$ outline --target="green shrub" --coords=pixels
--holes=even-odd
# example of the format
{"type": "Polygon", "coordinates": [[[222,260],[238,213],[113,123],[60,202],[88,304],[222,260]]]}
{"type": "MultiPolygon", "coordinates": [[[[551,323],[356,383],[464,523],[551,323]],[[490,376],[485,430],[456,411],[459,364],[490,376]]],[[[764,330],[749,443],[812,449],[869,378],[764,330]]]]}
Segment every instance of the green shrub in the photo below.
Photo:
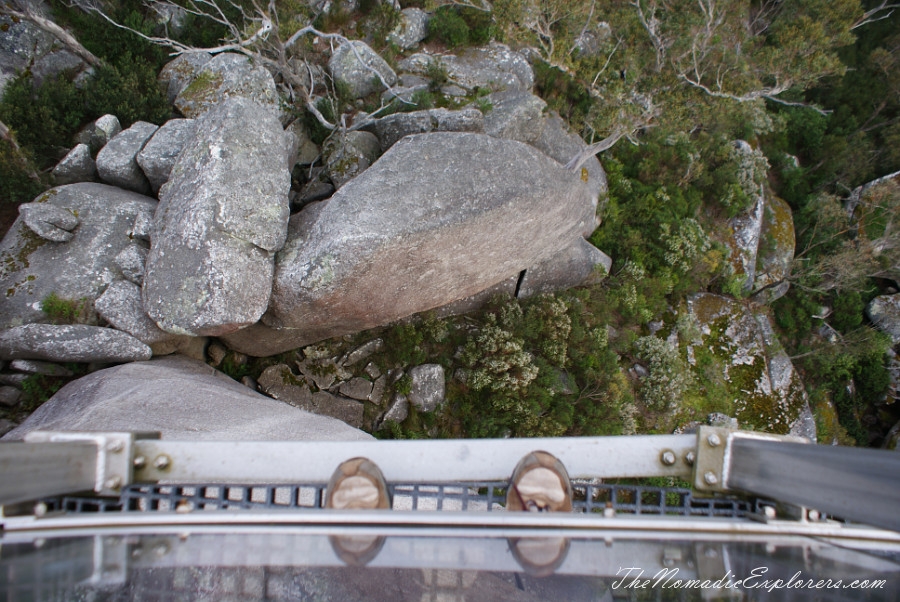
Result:
{"type": "Polygon", "coordinates": [[[536,93],[548,103],[549,108],[556,111],[576,129],[581,129],[594,103],[586,86],[559,68],[542,61],[535,61],[533,66],[536,93]]]}
{"type": "MultiPolygon", "coordinates": [[[[140,57],[153,63],[159,67],[169,60],[166,50],[127,30],[117,27],[98,15],[84,11],[66,0],[50,0],[51,7],[55,21],[71,30],[77,39],[90,51],[105,62],[115,65],[124,71],[128,70],[128,64],[132,57],[140,57]]],[[[111,19],[146,35],[151,35],[156,24],[153,11],[140,0],[119,0],[114,3],[106,3],[104,9],[111,19]]]]}
{"type": "Polygon", "coordinates": [[[55,324],[69,324],[86,322],[88,318],[87,314],[90,305],[87,298],[75,299],[62,298],[54,292],[50,292],[41,302],[41,309],[55,324]]]}
{"type": "Polygon", "coordinates": [[[413,323],[403,323],[390,328],[384,335],[385,347],[391,360],[396,364],[402,366],[409,366],[424,363],[427,357],[423,346],[425,339],[425,333],[413,323]]]}
{"type": "Polygon", "coordinates": [[[470,337],[461,354],[461,361],[467,369],[466,383],[475,391],[486,389],[496,392],[504,392],[517,391],[526,387],[538,376],[538,370],[531,353],[524,350],[525,342],[497,324],[493,315],[489,313],[487,323],[470,337]]]}
{"type": "Polygon", "coordinates": [[[402,395],[409,395],[411,392],[412,380],[409,374],[405,374],[395,383],[394,388],[396,392],[402,395]]]}
{"type": "Polygon", "coordinates": [[[831,325],[837,330],[843,333],[846,333],[857,328],[862,324],[865,305],[858,291],[846,291],[839,294],[834,298],[833,305],[833,312],[829,320],[831,325]]]}
{"type": "Polygon", "coordinates": [[[70,74],[61,74],[55,78],[46,80],[35,90],[31,75],[26,72],[8,83],[0,103],[0,119],[15,132],[19,144],[35,157],[36,162],[41,169],[54,165],[62,156],[73,135],[88,119],[82,92],[72,83],[70,74]]]}
{"type": "Polygon", "coordinates": [[[495,36],[495,27],[491,11],[480,10],[473,7],[458,7],[459,14],[469,28],[469,42],[474,45],[484,45],[490,42],[495,36]]]}
{"type": "Polygon", "coordinates": [[[429,80],[428,89],[433,93],[438,93],[444,85],[446,85],[449,79],[449,74],[445,66],[439,58],[432,58],[429,62],[426,68],[426,75],[429,80]]]}
{"type": "Polygon", "coordinates": [[[635,350],[638,356],[648,364],[649,376],[643,379],[641,385],[641,396],[644,403],[649,409],[656,411],[670,411],[676,408],[682,400],[685,392],[693,383],[691,374],[681,357],[677,348],[668,342],[655,336],[646,336],[638,339],[635,343],[635,350]]]}
{"type": "Polygon", "coordinates": [[[6,140],[0,140],[0,203],[20,203],[29,202],[47,187],[38,177],[37,179],[28,174],[37,173],[37,167],[25,149],[16,150],[11,143],[6,140]]]}
{"type": "Polygon", "coordinates": [[[108,65],[98,68],[94,76],[87,81],[84,91],[84,102],[91,117],[95,118],[105,114],[115,114],[125,128],[140,120],[158,124],[165,122],[171,114],[171,108],[165,95],[157,82],[157,71],[154,65],[139,57],[133,57],[127,70],[112,65],[108,65]]]}
{"type": "Polygon", "coordinates": [[[470,40],[470,28],[459,12],[454,6],[446,5],[437,9],[430,21],[429,20],[428,29],[430,39],[438,40],[444,43],[450,48],[454,48],[468,45],[470,40]]]}

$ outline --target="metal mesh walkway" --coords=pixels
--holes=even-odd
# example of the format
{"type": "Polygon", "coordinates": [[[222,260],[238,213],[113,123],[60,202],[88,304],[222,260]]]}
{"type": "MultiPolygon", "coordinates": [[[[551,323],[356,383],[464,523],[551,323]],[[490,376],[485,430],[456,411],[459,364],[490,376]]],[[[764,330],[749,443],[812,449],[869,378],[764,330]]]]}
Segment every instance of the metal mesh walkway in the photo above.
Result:
{"type": "MultiPolygon", "coordinates": [[[[184,485],[136,484],[124,489],[120,498],[75,497],[71,496],[43,500],[49,511],[84,512],[163,511],[186,510],[299,509],[320,509],[323,505],[325,484],[257,485],[207,484],[184,485]]],[[[689,489],[615,484],[600,484],[575,480],[573,486],[575,495],[574,511],[578,513],[601,513],[610,508],[618,514],[641,515],[697,516],[741,518],[754,511],[756,505],[749,500],[734,498],[696,498],[689,489]]],[[[488,511],[504,510],[507,484],[504,480],[445,484],[391,484],[395,510],[437,511],[441,510],[488,511]]]]}

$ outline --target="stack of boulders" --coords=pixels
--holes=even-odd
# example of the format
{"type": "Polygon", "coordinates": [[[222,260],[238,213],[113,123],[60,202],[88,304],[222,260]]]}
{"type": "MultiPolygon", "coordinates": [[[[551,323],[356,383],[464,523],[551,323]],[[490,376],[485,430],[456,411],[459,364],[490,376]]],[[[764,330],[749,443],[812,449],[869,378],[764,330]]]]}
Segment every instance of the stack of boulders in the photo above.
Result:
{"type": "MultiPolygon", "coordinates": [[[[750,208],[730,221],[732,236],[728,241],[732,251],[732,265],[735,275],[741,278],[741,289],[744,294],[752,295],[755,301],[768,304],[785,295],[791,285],[786,279],[789,274],[795,251],[795,235],[792,212],[788,203],[772,194],[765,182],[755,186],[750,208]]],[[[746,162],[752,164],[754,154],[761,152],[753,149],[746,141],[739,140],[734,142],[736,153],[746,156],[746,162]]]]}
{"type": "Polygon", "coordinates": [[[801,377],[779,342],[768,314],[758,306],[745,304],[732,298],[700,292],[690,298],[677,310],[678,316],[670,322],[678,323],[680,327],[658,331],[657,336],[666,336],[671,344],[683,351],[689,369],[699,375],[721,379],[717,384],[723,402],[734,409],[734,418],[746,429],[800,436],[816,441],[816,426],[801,377]]]}
{"type": "MultiPolygon", "coordinates": [[[[335,132],[322,148],[312,142],[305,125],[283,113],[272,75],[240,54],[184,54],[163,69],[160,78],[181,117],[158,126],[140,121],[123,130],[112,115],[94,122],[53,172],[61,184],[20,208],[20,217],[0,245],[0,283],[7,296],[0,312],[0,359],[129,363],[179,351],[200,358],[206,337],[216,337],[238,353],[267,356],[389,323],[429,310],[450,312],[470,310],[493,291],[522,297],[573,286],[610,267],[610,259],[584,239],[595,229],[598,198],[606,192],[605,174],[595,157],[574,173],[562,166],[585,146],[531,91],[535,78],[523,56],[499,44],[438,58],[417,54],[401,62],[399,76],[362,41],[337,47],[330,66],[333,77],[356,95],[381,93],[376,80],[391,86],[425,77],[436,60],[446,72],[448,93],[485,99],[456,109],[430,109],[359,120],[361,127],[335,132]],[[83,303],[97,313],[88,324],[58,325],[41,308],[49,294],[83,303]],[[300,166],[311,178],[299,185],[291,172],[300,166]]],[[[297,405],[357,423],[361,412],[322,410],[336,396],[379,404],[376,376],[369,392],[356,377],[324,385],[299,366],[272,367],[259,385],[273,396],[287,396],[278,380],[303,382],[308,391],[290,393],[297,405]]],[[[435,397],[410,392],[405,401],[433,410],[435,397]]],[[[398,397],[387,411],[399,417],[403,405],[398,397]]]]}

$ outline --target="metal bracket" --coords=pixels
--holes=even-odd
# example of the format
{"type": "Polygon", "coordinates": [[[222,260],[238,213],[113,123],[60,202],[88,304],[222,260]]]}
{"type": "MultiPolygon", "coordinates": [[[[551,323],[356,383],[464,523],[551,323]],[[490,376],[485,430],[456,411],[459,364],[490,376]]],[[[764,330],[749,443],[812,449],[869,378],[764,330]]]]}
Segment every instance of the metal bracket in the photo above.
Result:
{"type": "Polygon", "coordinates": [[[135,438],[154,438],[154,433],[106,432],[86,433],[54,431],[34,431],[25,435],[24,442],[30,443],[88,442],[95,444],[97,451],[93,491],[101,495],[110,496],[119,495],[122,487],[133,481],[133,451],[135,438]]]}
{"type": "Polygon", "coordinates": [[[801,443],[809,443],[805,438],[790,436],[765,434],[747,431],[738,431],[721,427],[701,426],[698,431],[697,438],[697,449],[693,475],[693,486],[696,491],[704,493],[724,493],[730,491],[728,480],[731,463],[732,444],[735,439],[757,439],[801,443]]]}

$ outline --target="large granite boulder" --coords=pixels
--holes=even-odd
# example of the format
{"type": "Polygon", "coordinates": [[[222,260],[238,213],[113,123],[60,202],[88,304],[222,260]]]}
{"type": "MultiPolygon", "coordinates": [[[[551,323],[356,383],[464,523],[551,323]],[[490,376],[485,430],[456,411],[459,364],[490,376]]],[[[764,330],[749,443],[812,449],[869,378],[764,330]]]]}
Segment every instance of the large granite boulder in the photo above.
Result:
{"type": "MultiPolygon", "coordinates": [[[[175,98],[174,105],[186,118],[197,118],[229,97],[239,97],[253,100],[257,104],[277,111],[279,107],[279,99],[274,81],[270,73],[263,66],[252,64],[246,55],[231,53],[222,53],[207,61],[194,71],[196,65],[186,60],[182,65],[185,71],[195,73],[188,84],[181,89],[175,98]]],[[[172,69],[171,73],[175,81],[182,81],[174,76],[179,73],[177,69],[172,69]]],[[[204,59],[193,58],[197,63],[204,59]]],[[[169,85],[172,85],[173,79],[169,79],[169,85]]]]}
{"type": "Polygon", "coordinates": [[[158,126],[146,122],[138,121],[126,130],[121,131],[104,146],[97,155],[96,164],[97,171],[101,179],[106,183],[145,194],[149,193],[151,189],[149,182],[136,161],[136,157],[150,138],[157,131],[158,126]]]}
{"type": "Polygon", "coordinates": [[[201,362],[180,356],[171,356],[101,370],[66,385],[17,428],[6,435],[3,440],[19,440],[32,430],[129,431],[159,431],[166,440],[369,440],[370,436],[337,420],[308,413],[255,392],[201,362]]]}
{"type": "Polygon", "coordinates": [[[213,56],[205,52],[192,52],[180,55],[165,65],[159,73],[158,80],[161,86],[166,89],[168,100],[173,105],[177,97],[197,76],[205,65],[211,61],[213,56]]]}
{"type": "Polygon", "coordinates": [[[18,212],[29,229],[43,239],[53,242],[67,242],[74,238],[73,230],[77,227],[79,220],[72,211],[49,203],[24,203],[18,206],[18,212]]]}
{"type": "Polygon", "coordinates": [[[123,277],[114,258],[133,242],[131,235],[136,218],[140,215],[152,214],[158,204],[155,200],[135,193],[98,183],[79,183],[52,189],[37,198],[34,204],[47,204],[77,217],[78,226],[72,230],[70,242],[50,242],[34,233],[20,215],[0,244],[0,288],[6,296],[0,307],[0,330],[27,323],[47,321],[47,316],[40,310],[40,301],[53,292],[60,298],[94,301],[110,283],[123,277]]]}
{"type": "Polygon", "coordinates": [[[739,178],[743,191],[752,201],[748,209],[729,221],[733,235],[726,242],[731,248],[731,264],[735,274],[742,279],[742,292],[751,293],[766,292],[758,298],[771,302],[786,292],[787,288],[779,285],[788,274],[794,256],[795,236],[792,213],[788,204],[771,193],[764,181],[767,164],[761,151],[753,149],[747,142],[739,140],[734,142],[733,156],[738,159],[739,178]]]}
{"type": "Polygon", "coordinates": [[[511,90],[507,91],[496,92],[486,97],[493,107],[484,117],[485,133],[495,137],[511,139],[526,143],[532,144],[540,138],[544,126],[543,113],[546,107],[546,101],[526,91],[511,90]]]}
{"type": "Polygon", "coordinates": [[[526,269],[518,288],[517,297],[522,299],[544,293],[549,293],[581,285],[593,277],[604,277],[610,273],[612,262],[611,258],[579,236],[569,244],[541,262],[526,269]]]}
{"type": "Polygon", "coordinates": [[[184,335],[175,335],[161,330],[144,312],[140,285],[124,280],[120,280],[112,283],[96,301],[95,308],[99,316],[113,327],[132,336],[150,347],[155,355],[165,355],[177,351],[180,347],[189,343],[184,335]]]}
{"type": "MultiPolygon", "coordinates": [[[[562,165],[565,165],[585,148],[586,144],[580,136],[570,130],[564,120],[556,113],[552,113],[544,118],[544,122],[539,138],[530,144],[562,165]]],[[[578,174],[587,185],[594,200],[591,210],[585,213],[582,224],[581,235],[587,239],[600,224],[597,214],[597,205],[600,199],[606,197],[608,190],[606,175],[597,157],[593,156],[584,163],[578,174]]]]}
{"type": "Polygon", "coordinates": [[[91,157],[89,145],[81,143],[75,146],[54,168],[52,172],[53,178],[58,185],[62,185],[80,182],[88,182],[94,180],[97,174],[95,160],[91,157]]]}
{"type": "Polygon", "coordinates": [[[894,345],[900,343],[900,294],[892,294],[890,295],[881,295],[876,297],[870,302],[866,308],[866,314],[876,328],[890,336],[894,345]]]}
{"type": "Polygon", "coordinates": [[[756,291],[782,282],[789,273],[795,250],[795,235],[792,212],[790,207],[784,200],[767,194],[760,234],[760,240],[752,289],[756,291]]]}
{"type": "Polygon", "coordinates": [[[148,360],[153,355],[150,347],[126,333],[113,329],[80,324],[74,325],[28,324],[0,332],[0,359],[33,359],[57,362],[126,362],[148,360]]]}
{"type": "Polygon", "coordinates": [[[523,55],[500,43],[492,42],[489,46],[467,49],[456,55],[445,55],[435,56],[423,53],[415,54],[400,62],[399,67],[404,72],[427,76],[429,68],[436,60],[446,69],[451,82],[467,90],[484,89],[495,91],[510,90],[531,91],[534,84],[534,76],[531,66],[523,55]]]}
{"type": "Polygon", "coordinates": [[[197,132],[178,157],[168,182],[162,187],[143,287],[144,306],[148,314],[162,329],[172,333],[218,336],[257,322],[268,304],[274,265],[274,253],[284,245],[289,214],[290,158],[293,151],[293,137],[283,131],[276,113],[248,99],[235,97],[221,102],[197,120],[197,132]]]}
{"type": "Polygon", "coordinates": [[[428,24],[430,17],[428,13],[418,8],[404,8],[401,13],[399,22],[389,36],[389,40],[401,48],[406,49],[412,48],[427,37],[428,33],[428,24]]]}
{"type": "Polygon", "coordinates": [[[158,193],[161,187],[168,179],[172,168],[178,155],[189,140],[194,136],[196,129],[196,121],[188,119],[174,119],[168,121],[155,132],[135,158],[147,178],[154,193],[158,193]]]}
{"type": "Polygon", "coordinates": [[[81,129],[76,135],[74,141],[78,144],[84,144],[89,146],[91,152],[95,153],[101,149],[114,137],[122,130],[121,125],[117,117],[110,114],[106,114],[81,129]]]}
{"type": "Polygon", "coordinates": [[[53,36],[27,21],[12,18],[5,15],[0,15],[0,93],[8,81],[32,64],[38,56],[42,56],[50,52],[54,44],[55,40],[53,36]]]}
{"type": "Polygon", "coordinates": [[[334,51],[328,65],[334,80],[346,86],[354,98],[360,98],[384,89],[379,77],[391,87],[398,81],[396,74],[387,63],[364,42],[357,40],[342,44],[334,51]]]}
{"type": "Polygon", "coordinates": [[[353,131],[334,136],[323,146],[322,152],[324,159],[326,171],[335,188],[339,188],[364,171],[378,158],[381,150],[379,141],[375,135],[365,131],[353,131]]]}
{"type": "Polygon", "coordinates": [[[444,402],[445,392],[445,377],[443,367],[439,364],[424,364],[413,367],[408,371],[411,382],[408,400],[421,411],[428,412],[433,412],[444,402]]]}
{"type": "MultiPolygon", "coordinates": [[[[36,87],[64,72],[69,73],[82,70],[87,66],[80,58],[61,45],[52,34],[40,28],[29,21],[5,15],[0,15],[0,94],[8,81],[20,73],[27,70],[33,78],[33,85],[36,87]]],[[[50,7],[42,0],[27,0],[26,4],[43,16],[50,18],[50,7]]]]}
{"type": "Polygon", "coordinates": [[[807,395],[801,378],[777,338],[768,315],[731,298],[705,293],[701,293],[688,299],[686,304],[679,309],[681,326],[670,333],[670,341],[685,350],[687,363],[695,373],[703,395],[714,393],[729,407],[729,415],[736,417],[743,427],[760,431],[805,436],[816,441],[815,422],[811,418],[807,395]],[[714,388],[707,394],[705,386],[714,388]]]}
{"type": "Polygon", "coordinates": [[[586,182],[534,148],[520,143],[472,133],[430,133],[406,137],[391,148],[372,167],[347,184],[330,199],[292,217],[288,242],[279,254],[270,305],[262,321],[267,326],[282,330],[280,341],[239,333],[228,340],[232,347],[253,355],[267,355],[323,339],[375,327],[473,295],[521,272],[559,249],[560,241],[577,239],[585,212],[591,211],[595,201],[586,182]]]}
{"type": "Polygon", "coordinates": [[[735,273],[743,278],[743,291],[749,293],[752,289],[756,274],[756,265],[765,208],[765,197],[761,191],[754,201],[750,209],[730,220],[729,224],[733,234],[728,243],[732,250],[731,263],[735,273]]]}
{"type": "Polygon", "coordinates": [[[403,113],[396,113],[375,121],[372,127],[379,140],[382,150],[385,151],[398,141],[408,135],[438,131],[446,131],[483,132],[485,125],[485,119],[483,115],[478,109],[470,107],[460,110],[452,110],[441,108],[403,113]]]}

